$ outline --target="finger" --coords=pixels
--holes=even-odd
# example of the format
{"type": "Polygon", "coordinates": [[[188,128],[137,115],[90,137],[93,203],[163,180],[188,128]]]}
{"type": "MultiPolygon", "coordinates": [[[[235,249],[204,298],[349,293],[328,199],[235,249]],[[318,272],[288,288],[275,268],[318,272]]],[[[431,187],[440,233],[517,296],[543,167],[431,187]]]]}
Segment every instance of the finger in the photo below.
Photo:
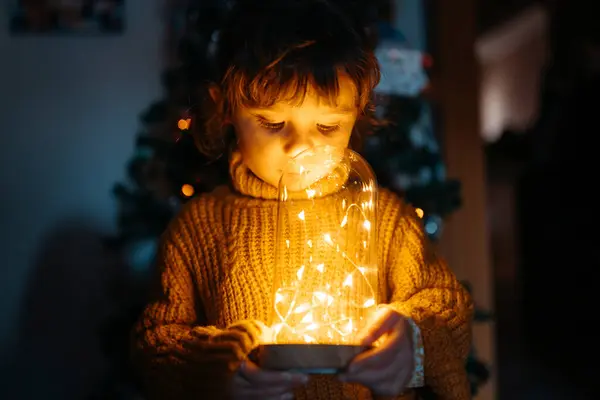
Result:
{"type": "Polygon", "coordinates": [[[193,341],[183,341],[182,344],[184,348],[193,352],[200,351],[205,352],[209,351],[211,356],[216,362],[228,363],[234,361],[240,361],[246,358],[246,354],[237,343],[231,342],[219,342],[211,343],[210,349],[208,350],[203,343],[197,343],[193,341]]]}
{"type": "Polygon", "coordinates": [[[373,324],[371,324],[364,334],[361,343],[366,346],[370,346],[385,334],[398,328],[403,329],[397,325],[401,325],[404,320],[404,317],[398,313],[383,308],[378,317],[373,324]]]}
{"type": "Polygon", "coordinates": [[[305,374],[275,371],[266,370],[262,369],[252,362],[248,360],[241,364],[240,369],[242,376],[252,383],[257,384],[274,384],[287,385],[288,388],[300,384],[304,384],[308,382],[309,377],[305,374]]]}
{"type": "Polygon", "coordinates": [[[405,381],[409,373],[408,369],[401,367],[396,367],[392,368],[388,368],[384,370],[364,370],[351,374],[344,374],[338,378],[343,382],[348,382],[360,384],[369,387],[374,388],[375,391],[379,391],[384,384],[391,382],[400,386],[400,381],[405,381]]]}
{"type": "Polygon", "coordinates": [[[257,345],[252,335],[240,327],[237,327],[225,330],[212,338],[211,340],[211,344],[230,344],[235,350],[237,355],[243,358],[257,345]]]}
{"type": "Polygon", "coordinates": [[[254,382],[248,380],[239,372],[234,376],[232,388],[233,397],[236,398],[251,400],[291,400],[294,398],[293,391],[293,387],[300,385],[298,384],[291,383],[287,381],[278,383],[254,382]]]}
{"type": "MultiPolygon", "coordinates": [[[[402,352],[406,351],[403,345],[404,337],[404,333],[402,329],[396,328],[389,335],[383,343],[379,346],[365,351],[357,355],[350,364],[347,369],[347,373],[354,373],[361,370],[372,369],[380,370],[388,368],[404,358],[402,352]]],[[[412,357],[412,352],[405,354],[406,357],[412,357]]]]}
{"type": "Polygon", "coordinates": [[[398,356],[399,346],[394,342],[386,341],[382,346],[368,350],[356,356],[347,368],[347,373],[352,374],[364,370],[372,369],[375,370],[381,370],[389,367],[398,356]]]}
{"type": "Polygon", "coordinates": [[[244,335],[245,340],[244,345],[251,349],[258,346],[261,338],[266,327],[262,322],[255,320],[245,320],[229,325],[227,331],[239,332],[244,335]]]}

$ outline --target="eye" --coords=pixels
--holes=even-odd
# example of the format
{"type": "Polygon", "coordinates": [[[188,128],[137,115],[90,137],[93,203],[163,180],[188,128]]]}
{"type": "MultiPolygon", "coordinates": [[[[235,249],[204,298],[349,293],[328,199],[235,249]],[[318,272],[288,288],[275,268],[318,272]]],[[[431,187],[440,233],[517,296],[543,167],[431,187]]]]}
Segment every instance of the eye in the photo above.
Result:
{"type": "Polygon", "coordinates": [[[317,124],[317,128],[321,133],[326,134],[330,134],[339,130],[340,129],[340,125],[339,124],[331,125],[327,125],[317,124]]]}
{"type": "Polygon", "coordinates": [[[263,128],[271,131],[276,132],[280,131],[285,125],[285,122],[273,122],[269,121],[264,118],[260,117],[256,117],[259,126],[263,128]]]}

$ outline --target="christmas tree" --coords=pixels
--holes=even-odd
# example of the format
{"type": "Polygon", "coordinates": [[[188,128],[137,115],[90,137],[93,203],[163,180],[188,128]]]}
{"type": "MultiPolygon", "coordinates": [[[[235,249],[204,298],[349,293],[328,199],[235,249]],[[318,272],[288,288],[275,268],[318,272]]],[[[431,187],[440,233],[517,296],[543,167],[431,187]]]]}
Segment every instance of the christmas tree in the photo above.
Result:
{"type": "Polygon", "coordinates": [[[196,195],[210,190],[225,181],[221,160],[210,160],[197,150],[191,134],[199,107],[202,101],[201,86],[212,78],[212,65],[210,61],[211,47],[214,43],[214,36],[222,10],[218,2],[212,3],[205,0],[176,1],[177,7],[171,11],[177,44],[172,64],[164,73],[161,80],[164,90],[164,97],[152,103],[140,116],[140,129],[136,137],[135,152],[127,166],[128,180],[115,185],[113,192],[118,202],[118,220],[119,236],[111,241],[114,245],[132,250],[130,260],[137,267],[143,268],[152,258],[150,250],[136,251],[133,247],[153,244],[181,205],[196,195]]]}
{"type": "MultiPolygon", "coordinates": [[[[134,154],[127,167],[128,179],[115,185],[114,194],[118,204],[118,219],[119,235],[107,243],[124,257],[127,273],[115,286],[115,297],[120,300],[122,311],[106,324],[107,353],[111,355],[115,368],[101,398],[126,398],[131,391],[132,376],[127,369],[127,334],[145,302],[147,282],[154,264],[158,238],[184,202],[227,181],[226,156],[214,161],[206,158],[197,150],[190,132],[198,125],[199,108],[202,103],[201,86],[212,77],[211,51],[217,36],[220,17],[226,10],[225,1],[190,0],[175,2],[178,7],[172,14],[173,40],[176,44],[171,67],[163,74],[164,98],[152,103],[141,115],[134,154]]],[[[427,85],[426,67],[431,64],[431,58],[407,47],[400,34],[385,23],[377,23],[380,6],[390,2],[342,1],[343,6],[370,34],[384,73],[384,78],[378,88],[376,97],[377,113],[385,123],[375,128],[364,140],[363,154],[373,167],[381,185],[396,191],[415,207],[424,220],[425,228],[431,239],[437,240],[441,234],[443,218],[460,206],[460,187],[457,181],[447,179],[436,135],[434,108],[423,92],[427,85]]],[[[474,357],[470,357],[467,367],[473,384],[473,391],[487,379],[487,369],[474,357]]]]}

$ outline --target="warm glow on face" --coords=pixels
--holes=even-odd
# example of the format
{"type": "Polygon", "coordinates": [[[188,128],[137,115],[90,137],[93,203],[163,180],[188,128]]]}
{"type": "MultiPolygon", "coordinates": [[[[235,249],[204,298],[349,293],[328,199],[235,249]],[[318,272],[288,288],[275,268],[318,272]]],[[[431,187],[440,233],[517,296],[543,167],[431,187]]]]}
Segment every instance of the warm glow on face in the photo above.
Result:
{"type": "MultiPolygon", "coordinates": [[[[329,145],[344,148],[348,145],[359,110],[356,105],[358,93],[351,79],[343,73],[339,75],[339,92],[334,105],[320,95],[318,90],[311,85],[303,96],[300,103],[295,99],[291,101],[280,101],[271,106],[254,108],[239,107],[235,111],[232,122],[235,129],[239,150],[242,154],[245,163],[253,173],[266,182],[276,187],[289,159],[312,147],[329,145]]],[[[301,190],[308,186],[307,181],[315,179],[327,173],[325,164],[314,164],[309,171],[299,171],[303,180],[296,183],[301,190]]]]}

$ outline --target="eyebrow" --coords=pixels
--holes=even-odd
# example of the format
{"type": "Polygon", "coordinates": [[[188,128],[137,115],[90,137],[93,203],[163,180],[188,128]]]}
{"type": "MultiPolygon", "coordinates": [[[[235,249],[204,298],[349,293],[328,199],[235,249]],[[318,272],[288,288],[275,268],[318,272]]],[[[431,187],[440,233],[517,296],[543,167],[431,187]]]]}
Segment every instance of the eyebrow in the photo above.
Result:
{"type": "MultiPolygon", "coordinates": [[[[345,105],[333,108],[327,108],[327,112],[331,114],[346,115],[355,113],[357,108],[355,107],[345,105]]],[[[264,111],[268,112],[272,112],[274,113],[278,112],[278,108],[271,106],[259,106],[255,107],[250,107],[249,110],[254,111],[264,112],[264,111]]]]}
{"type": "Polygon", "coordinates": [[[341,114],[352,114],[355,112],[356,112],[357,107],[349,106],[341,106],[339,107],[333,108],[330,110],[334,113],[341,114]]]}

